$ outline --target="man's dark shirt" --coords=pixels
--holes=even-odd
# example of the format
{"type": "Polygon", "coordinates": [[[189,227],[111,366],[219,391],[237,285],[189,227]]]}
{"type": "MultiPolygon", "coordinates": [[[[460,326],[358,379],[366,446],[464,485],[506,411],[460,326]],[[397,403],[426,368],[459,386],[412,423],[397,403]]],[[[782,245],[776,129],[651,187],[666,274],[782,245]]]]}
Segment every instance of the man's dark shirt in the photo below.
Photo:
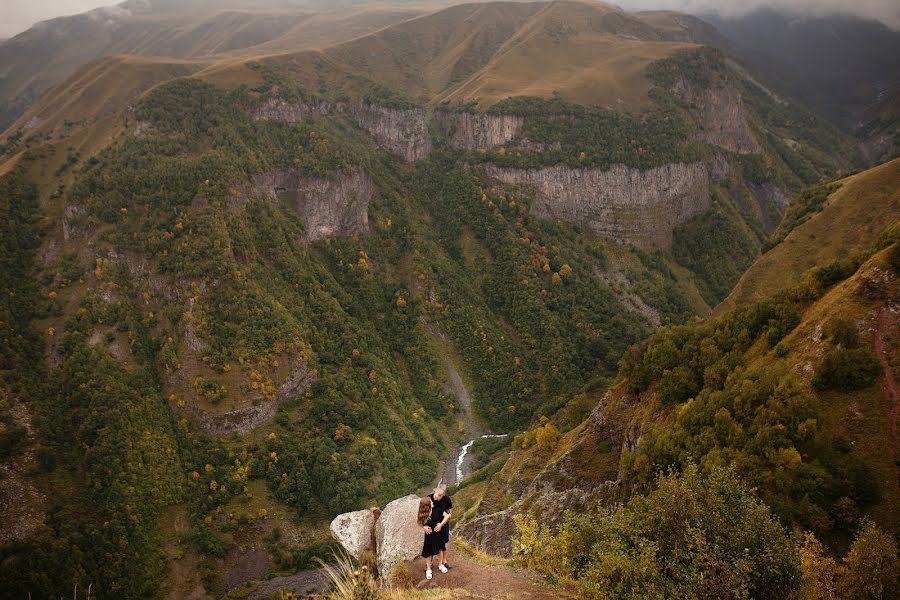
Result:
{"type": "MultiPolygon", "coordinates": [[[[439,500],[435,500],[434,493],[429,495],[434,504],[434,508],[438,509],[442,512],[440,513],[452,511],[452,499],[446,494],[439,500]]],[[[445,542],[449,540],[449,532],[450,528],[448,523],[442,527],[441,531],[445,542]]]]}

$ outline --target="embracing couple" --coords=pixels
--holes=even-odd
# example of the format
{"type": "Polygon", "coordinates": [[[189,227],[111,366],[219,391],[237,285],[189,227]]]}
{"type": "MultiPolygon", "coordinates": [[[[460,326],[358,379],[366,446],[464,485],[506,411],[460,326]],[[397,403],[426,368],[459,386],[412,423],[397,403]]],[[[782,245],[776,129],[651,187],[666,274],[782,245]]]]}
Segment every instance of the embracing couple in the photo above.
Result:
{"type": "Polygon", "coordinates": [[[423,528],[425,534],[422,555],[426,562],[426,579],[433,579],[432,566],[434,556],[439,556],[438,569],[445,574],[449,569],[446,559],[446,551],[449,540],[449,522],[452,512],[452,500],[447,496],[443,487],[437,487],[432,494],[421,498],[418,513],[418,525],[423,528]]]}

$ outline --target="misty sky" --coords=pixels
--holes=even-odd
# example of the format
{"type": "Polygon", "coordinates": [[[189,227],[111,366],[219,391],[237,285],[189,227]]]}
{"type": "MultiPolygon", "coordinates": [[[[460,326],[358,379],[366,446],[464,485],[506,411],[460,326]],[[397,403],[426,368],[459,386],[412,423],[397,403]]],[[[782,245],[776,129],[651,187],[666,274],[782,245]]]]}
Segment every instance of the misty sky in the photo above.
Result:
{"type": "MultiPolygon", "coordinates": [[[[627,9],[655,9],[664,8],[696,13],[710,12],[710,8],[727,15],[744,13],[760,5],[771,5],[789,9],[793,12],[808,14],[850,13],[881,20],[896,29],[900,29],[900,4],[895,0],[617,0],[610,1],[627,9]]],[[[120,0],[0,0],[0,37],[8,37],[23,31],[38,21],[59,16],[74,14],[101,6],[116,4],[120,0]]]]}

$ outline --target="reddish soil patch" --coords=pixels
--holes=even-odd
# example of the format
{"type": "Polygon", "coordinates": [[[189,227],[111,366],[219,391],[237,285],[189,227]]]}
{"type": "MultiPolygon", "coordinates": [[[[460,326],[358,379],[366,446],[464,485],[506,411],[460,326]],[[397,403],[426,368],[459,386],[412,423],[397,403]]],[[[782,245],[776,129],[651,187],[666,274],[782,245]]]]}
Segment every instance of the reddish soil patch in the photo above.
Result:
{"type": "Polygon", "coordinates": [[[900,390],[886,351],[884,337],[886,332],[896,331],[896,319],[889,305],[881,308],[878,315],[873,343],[875,353],[883,368],[885,392],[890,405],[889,424],[893,454],[895,461],[900,459],[898,452],[898,419],[900,419],[900,390]]]}

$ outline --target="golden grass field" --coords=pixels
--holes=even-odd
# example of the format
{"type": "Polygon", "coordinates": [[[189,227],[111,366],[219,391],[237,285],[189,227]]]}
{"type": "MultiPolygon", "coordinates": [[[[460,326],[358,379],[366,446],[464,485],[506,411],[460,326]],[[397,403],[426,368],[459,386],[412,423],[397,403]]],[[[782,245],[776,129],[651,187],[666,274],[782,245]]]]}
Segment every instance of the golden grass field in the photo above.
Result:
{"type": "Polygon", "coordinates": [[[462,102],[477,101],[482,108],[511,96],[526,95],[548,98],[557,95],[571,102],[625,109],[642,108],[651,101],[647,95],[651,85],[644,72],[649,63],[694,45],[659,41],[657,33],[637,19],[604,5],[568,1],[553,3],[544,7],[501,48],[486,67],[456,89],[445,94],[441,99],[462,102]]]}

